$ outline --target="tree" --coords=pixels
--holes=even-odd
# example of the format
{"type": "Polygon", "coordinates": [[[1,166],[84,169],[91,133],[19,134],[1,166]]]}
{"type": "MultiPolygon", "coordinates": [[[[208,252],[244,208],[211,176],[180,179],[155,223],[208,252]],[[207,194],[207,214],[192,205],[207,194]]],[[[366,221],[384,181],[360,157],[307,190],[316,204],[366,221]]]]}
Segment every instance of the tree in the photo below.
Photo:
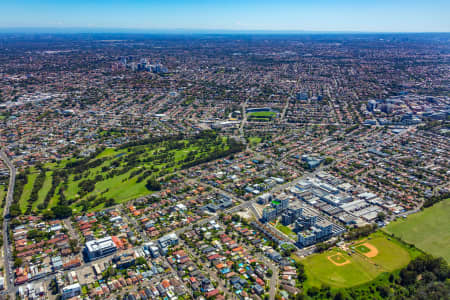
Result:
{"type": "Polygon", "coordinates": [[[43,218],[46,220],[54,219],[55,216],[54,215],[53,211],[49,210],[45,210],[43,213],[43,218]]]}
{"type": "Polygon", "coordinates": [[[21,225],[22,224],[20,220],[18,219],[13,219],[10,223],[11,227],[14,228],[21,225]]]}
{"type": "Polygon", "coordinates": [[[10,217],[13,218],[19,216],[21,214],[21,210],[19,204],[15,203],[17,204],[12,204],[10,207],[10,217]]]}
{"type": "Polygon", "coordinates": [[[331,157],[326,157],[324,161],[325,166],[326,165],[329,165],[335,160],[331,157]]]}
{"type": "Polygon", "coordinates": [[[21,266],[23,262],[22,259],[17,257],[17,258],[14,259],[14,265],[15,267],[19,267],[21,266]]]}
{"type": "Polygon", "coordinates": [[[437,277],[433,272],[427,271],[422,275],[422,280],[427,283],[433,282],[437,280],[437,277]]]}
{"type": "Polygon", "coordinates": [[[110,207],[114,205],[115,204],[115,200],[112,198],[110,198],[106,200],[105,203],[105,207],[110,207]]]}
{"type": "Polygon", "coordinates": [[[326,243],[320,242],[316,244],[316,248],[319,253],[320,251],[320,253],[325,251],[330,248],[330,245],[326,243]]]}
{"type": "Polygon", "coordinates": [[[102,276],[106,279],[115,275],[116,275],[117,271],[118,270],[111,268],[113,267],[109,267],[103,272],[102,276]]]}
{"type": "Polygon", "coordinates": [[[304,294],[301,292],[300,292],[296,294],[295,297],[296,300],[304,300],[305,298],[304,294]]]}
{"type": "Polygon", "coordinates": [[[68,206],[59,205],[55,207],[52,210],[54,214],[55,218],[62,219],[69,217],[72,215],[72,209],[68,206]]]}
{"type": "Polygon", "coordinates": [[[232,216],[232,221],[235,222],[239,222],[241,219],[239,215],[235,214],[233,215],[232,216]]]}
{"type": "Polygon", "coordinates": [[[390,293],[390,288],[384,285],[381,285],[377,287],[377,289],[379,293],[382,298],[388,298],[388,297],[390,293]]]}
{"type": "Polygon", "coordinates": [[[75,239],[70,239],[69,242],[70,247],[73,252],[76,252],[76,249],[78,245],[78,241],[75,239]]]}
{"type": "Polygon", "coordinates": [[[136,260],[136,264],[139,265],[146,265],[147,263],[147,262],[144,257],[138,257],[136,260]]]}
{"type": "Polygon", "coordinates": [[[423,285],[418,288],[416,292],[416,297],[414,298],[420,300],[439,299],[448,299],[448,296],[450,292],[450,285],[442,282],[432,282],[425,285],[423,285]]]}
{"type": "Polygon", "coordinates": [[[406,285],[405,286],[415,283],[417,275],[416,272],[405,269],[402,269],[400,273],[401,281],[402,285],[406,285]]]}
{"type": "Polygon", "coordinates": [[[319,290],[320,292],[319,288],[318,288],[314,286],[312,287],[309,289],[308,288],[307,294],[308,296],[313,297],[319,294],[319,290]]]}
{"type": "Polygon", "coordinates": [[[386,219],[386,214],[383,212],[379,212],[377,215],[377,220],[382,222],[383,221],[386,219]]]}
{"type": "Polygon", "coordinates": [[[344,291],[339,291],[335,294],[334,299],[335,300],[343,300],[347,299],[347,296],[344,291]]]}
{"type": "Polygon", "coordinates": [[[151,178],[147,181],[146,186],[146,188],[150,191],[160,191],[161,189],[161,185],[155,178],[151,178]]]}

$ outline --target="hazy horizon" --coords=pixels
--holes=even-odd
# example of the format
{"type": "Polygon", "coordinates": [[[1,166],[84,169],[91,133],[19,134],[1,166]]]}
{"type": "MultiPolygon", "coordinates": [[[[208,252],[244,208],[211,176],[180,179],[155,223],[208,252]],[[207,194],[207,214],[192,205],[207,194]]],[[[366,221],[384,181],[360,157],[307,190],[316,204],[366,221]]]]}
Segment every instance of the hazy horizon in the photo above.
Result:
{"type": "Polygon", "coordinates": [[[0,34],[6,34],[10,33],[15,34],[98,34],[169,34],[253,34],[270,34],[279,35],[288,34],[298,35],[319,34],[450,34],[450,31],[360,31],[344,30],[340,31],[332,30],[273,30],[265,29],[257,30],[235,29],[200,29],[196,28],[150,29],[152,28],[144,29],[132,28],[96,27],[92,28],[86,27],[0,27],[0,34]]]}
{"type": "Polygon", "coordinates": [[[36,29],[69,30],[80,29],[94,31],[114,30],[119,31],[211,31],[221,31],[316,32],[380,32],[399,33],[450,32],[450,19],[447,14],[450,9],[450,2],[438,0],[425,1],[415,0],[380,1],[348,0],[337,1],[327,0],[281,0],[277,1],[257,0],[238,1],[234,0],[225,1],[205,0],[172,0],[168,1],[140,0],[103,0],[93,1],[81,0],[77,1],[71,0],[64,1],[48,0],[37,1],[27,0],[17,0],[3,4],[0,14],[0,30],[4,31],[18,29],[36,29]]]}

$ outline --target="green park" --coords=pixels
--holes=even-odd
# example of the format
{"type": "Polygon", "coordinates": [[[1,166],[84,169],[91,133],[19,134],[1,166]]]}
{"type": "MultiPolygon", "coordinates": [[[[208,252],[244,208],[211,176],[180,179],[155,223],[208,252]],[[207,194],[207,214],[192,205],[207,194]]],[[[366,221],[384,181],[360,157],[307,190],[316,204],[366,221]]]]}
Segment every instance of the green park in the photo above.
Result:
{"type": "Polygon", "coordinates": [[[428,208],[426,208],[420,212],[410,215],[406,218],[399,219],[391,223],[384,229],[387,233],[392,234],[397,237],[408,243],[413,244],[418,248],[437,257],[442,257],[448,262],[450,262],[450,217],[450,199],[446,199],[428,208]]]}
{"type": "Polygon", "coordinates": [[[87,156],[77,155],[72,158],[34,166],[23,171],[17,176],[15,194],[12,209],[13,213],[23,213],[42,212],[58,206],[68,206],[74,211],[88,211],[97,210],[156,192],[162,189],[166,180],[173,174],[181,170],[217,159],[240,151],[244,148],[233,139],[222,137],[213,132],[204,132],[195,136],[152,137],[138,142],[132,142],[116,148],[101,148],[92,150],[87,156]]]}
{"type": "Polygon", "coordinates": [[[277,113],[273,111],[260,111],[256,112],[251,112],[247,114],[250,121],[269,121],[276,117],[277,113]]]}

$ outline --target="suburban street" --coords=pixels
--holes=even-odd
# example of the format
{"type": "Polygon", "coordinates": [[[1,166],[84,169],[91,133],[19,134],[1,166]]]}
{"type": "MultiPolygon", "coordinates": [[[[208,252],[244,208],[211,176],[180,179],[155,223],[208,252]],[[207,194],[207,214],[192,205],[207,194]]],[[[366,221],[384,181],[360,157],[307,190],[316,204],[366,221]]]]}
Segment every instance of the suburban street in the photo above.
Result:
{"type": "MultiPolygon", "coordinates": [[[[3,293],[16,293],[18,288],[14,286],[11,266],[12,258],[11,249],[9,245],[7,230],[9,209],[13,199],[16,170],[5,153],[1,150],[0,156],[10,170],[10,178],[6,203],[4,212],[3,229],[4,252],[5,276],[5,280],[7,284],[7,288],[3,293]]],[[[257,197],[247,201],[229,193],[217,187],[213,187],[198,180],[191,179],[189,182],[198,184],[205,187],[210,187],[218,193],[222,193],[231,198],[238,199],[241,203],[222,212],[227,215],[235,213],[241,210],[250,209],[252,213],[257,219],[261,218],[260,214],[254,206],[257,200],[257,197]]],[[[178,235],[190,230],[195,226],[200,226],[206,224],[211,221],[219,219],[219,214],[217,214],[174,231],[178,235]]],[[[270,284],[270,290],[269,294],[270,299],[274,299],[278,284],[278,276],[279,270],[275,265],[270,264],[274,272],[270,284]]],[[[305,176],[302,176],[293,181],[284,183],[273,188],[270,192],[279,192],[288,188],[294,185],[305,176]]],[[[315,250],[315,246],[295,250],[298,256],[306,256],[312,254],[315,250]]],[[[265,224],[272,230],[281,236],[285,240],[295,245],[295,241],[290,238],[269,224],[265,224]]],[[[55,276],[55,272],[35,281],[37,282],[44,282],[49,280],[55,276]]],[[[88,262],[77,268],[72,269],[76,270],[91,266],[92,262],[88,262]]],[[[282,162],[278,160],[277,165],[284,168],[293,168],[286,165],[282,162]]],[[[321,165],[314,173],[318,172],[323,170],[325,166],[321,165]]],[[[134,226],[139,227],[134,219],[130,218],[134,226]]],[[[148,237],[144,240],[148,241],[148,237]]],[[[366,150],[361,150],[365,152],[366,150]]]]}
{"type": "Polygon", "coordinates": [[[7,287],[7,293],[14,287],[13,282],[12,270],[10,264],[12,259],[8,236],[8,230],[9,212],[10,206],[13,200],[14,188],[15,184],[16,170],[14,166],[6,154],[2,149],[0,155],[1,158],[8,167],[10,171],[10,176],[8,190],[4,209],[3,218],[2,231],[4,252],[4,261],[5,283],[7,287]]]}

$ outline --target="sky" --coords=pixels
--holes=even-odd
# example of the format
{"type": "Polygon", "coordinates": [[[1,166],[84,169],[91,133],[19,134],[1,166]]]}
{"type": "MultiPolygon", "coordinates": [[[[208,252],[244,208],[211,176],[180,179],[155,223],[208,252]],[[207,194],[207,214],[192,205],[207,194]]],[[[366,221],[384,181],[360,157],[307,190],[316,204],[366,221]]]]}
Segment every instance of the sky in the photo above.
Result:
{"type": "Polygon", "coordinates": [[[0,0],[0,28],[82,28],[99,29],[103,28],[153,30],[171,30],[175,29],[200,30],[249,30],[280,31],[346,31],[369,32],[450,32],[450,0],[300,0],[128,0],[0,0]]]}

